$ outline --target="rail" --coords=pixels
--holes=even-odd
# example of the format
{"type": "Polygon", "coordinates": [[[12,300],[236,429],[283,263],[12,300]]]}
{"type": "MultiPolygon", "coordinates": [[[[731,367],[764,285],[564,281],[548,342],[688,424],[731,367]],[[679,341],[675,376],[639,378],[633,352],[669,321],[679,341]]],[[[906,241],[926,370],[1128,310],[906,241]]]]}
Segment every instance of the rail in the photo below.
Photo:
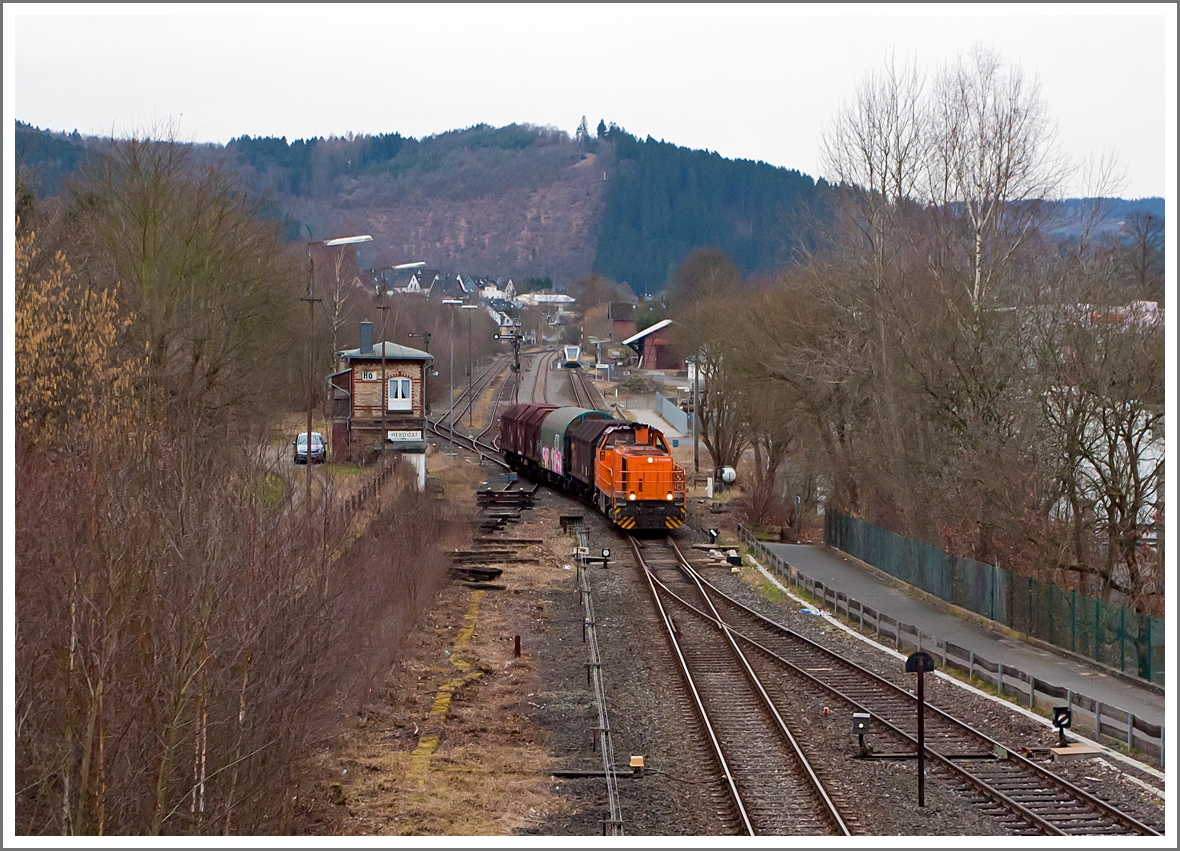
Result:
{"type": "Polygon", "coordinates": [[[730,631],[718,617],[689,603],[680,595],[684,593],[710,603],[674,542],[664,541],[665,549],[653,559],[644,556],[638,540],[631,538],[632,548],[648,582],[688,687],[696,701],[699,717],[709,736],[744,829],[749,833],[852,834],[789,726],[730,631]],[[679,606],[677,617],[669,612],[666,602],[679,606]],[[677,582],[683,588],[679,594],[668,583],[677,582]]]}
{"type": "MultiPolygon", "coordinates": [[[[593,687],[597,712],[597,726],[595,730],[599,745],[607,787],[608,807],[608,817],[603,823],[603,835],[624,836],[623,819],[618,788],[618,767],[615,761],[612,732],[610,726],[606,690],[598,641],[592,594],[589,584],[589,571],[584,557],[578,556],[577,580],[584,613],[584,639],[589,646],[590,661],[588,665],[587,676],[593,687]]],[[[579,522],[570,529],[575,535],[578,543],[577,553],[585,553],[588,541],[585,525],[579,522]]]]}

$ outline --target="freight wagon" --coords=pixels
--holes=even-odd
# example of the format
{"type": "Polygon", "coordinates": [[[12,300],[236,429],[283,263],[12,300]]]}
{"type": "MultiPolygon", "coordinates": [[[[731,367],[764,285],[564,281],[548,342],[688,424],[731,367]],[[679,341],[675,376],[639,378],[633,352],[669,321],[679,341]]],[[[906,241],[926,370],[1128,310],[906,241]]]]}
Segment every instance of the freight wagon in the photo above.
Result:
{"type": "Polygon", "coordinates": [[[595,410],[547,405],[519,404],[510,407],[501,417],[501,449],[509,466],[590,502],[610,520],[627,530],[673,530],[684,524],[685,518],[685,470],[674,462],[662,432],[649,425],[615,419],[595,410]]]}

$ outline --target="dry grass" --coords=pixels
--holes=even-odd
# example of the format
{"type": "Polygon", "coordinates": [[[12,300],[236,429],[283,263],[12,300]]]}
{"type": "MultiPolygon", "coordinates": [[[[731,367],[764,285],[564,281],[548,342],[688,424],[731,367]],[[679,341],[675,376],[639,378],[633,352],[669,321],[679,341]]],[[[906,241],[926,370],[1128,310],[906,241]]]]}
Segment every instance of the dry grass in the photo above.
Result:
{"type": "MultiPolygon", "coordinates": [[[[546,748],[547,732],[529,719],[528,700],[540,687],[529,645],[539,616],[537,595],[570,575],[561,569],[560,542],[530,548],[530,555],[541,555],[543,564],[506,567],[510,590],[485,592],[469,642],[459,638],[470,621],[473,591],[457,583],[446,586],[432,602],[405,641],[399,659],[356,714],[342,718],[342,731],[315,757],[303,807],[309,832],[338,835],[505,836],[562,817],[566,799],[551,795],[551,757],[546,748]],[[429,724],[440,740],[420,781],[411,769],[411,758],[429,724]],[[456,689],[443,719],[430,715],[441,686],[463,678],[466,684],[456,689]],[[522,636],[522,657],[513,658],[513,636],[522,636]]],[[[474,500],[472,487],[491,472],[459,457],[450,465],[441,453],[431,456],[431,476],[443,480],[449,497],[474,500]]],[[[540,517],[534,517],[512,530],[515,536],[552,538],[540,517]]]]}

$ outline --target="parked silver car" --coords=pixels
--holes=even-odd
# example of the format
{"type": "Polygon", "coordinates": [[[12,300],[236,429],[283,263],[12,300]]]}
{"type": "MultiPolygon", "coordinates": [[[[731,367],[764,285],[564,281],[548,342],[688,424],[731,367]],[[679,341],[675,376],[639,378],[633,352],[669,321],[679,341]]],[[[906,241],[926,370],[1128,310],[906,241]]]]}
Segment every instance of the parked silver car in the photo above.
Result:
{"type": "MultiPolygon", "coordinates": [[[[326,459],[326,447],[321,434],[313,431],[311,437],[311,449],[310,458],[312,463],[324,463],[326,459]]],[[[306,463],[308,459],[307,432],[301,432],[293,442],[294,449],[293,460],[294,464],[306,463]]]]}

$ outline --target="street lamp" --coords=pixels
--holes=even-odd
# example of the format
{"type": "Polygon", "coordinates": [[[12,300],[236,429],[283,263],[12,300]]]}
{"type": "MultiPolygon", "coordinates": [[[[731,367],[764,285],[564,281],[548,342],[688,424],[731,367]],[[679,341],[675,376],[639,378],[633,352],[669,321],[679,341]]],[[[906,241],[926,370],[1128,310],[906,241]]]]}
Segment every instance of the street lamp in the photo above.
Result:
{"type": "MultiPolygon", "coordinates": [[[[469,322],[469,334],[468,338],[469,358],[468,370],[469,382],[469,395],[471,395],[470,403],[468,408],[469,416],[469,434],[472,429],[472,414],[474,398],[472,389],[474,377],[473,370],[472,347],[472,314],[468,312],[469,322]]],[[[463,304],[461,308],[463,310],[470,311],[478,309],[478,305],[470,304],[463,304]]]]}
{"type": "MultiPolygon", "coordinates": [[[[427,262],[421,261],[415,261],[381,268],[376,270],[379,273],[383,273],[386,271],[403,271],[424,268],[427,262]]],[[[384,296],[384,278],[381,277],[379,287],[381,291],[379,295],[384,296]]]]}
{"type": "MultiPolygon", "coordinates": [[[[454,311],[452,311],[450,321],[450,410],[448,418],[449,450],[447,454],[453,456],[457,454],[453,447],[454,423],[453,418],[454,396],[453,392],[454,330],[454,311]]],[[[462,301],[458,299],[443,299],[440,304],[453,305],[463,305],[462,301]]]]}
{"type": "MultiPolygon", "coordinates": [[[[390,308],[388,304],[384,303],[384,287],[382,283],[380,297],[380,302],[377,306],[382,312],[383,317],[381,329],[381,377],[382,387],[381,396],[382,400],[381,409],[381,434],[380,441],[382,468],[385,464],[385,445],[388,440],[388,433],[386,427],[386,414],[388,407],[389,397],[386,370],[386,325],[387,313],[390,308]]],[[[399,270],[422,268],[426,265],[424,261],[419,261],[381,268],[380,272],[386,269],[399,270]]]]}
{"type": "Polygon", "coordinates": [[[312,340],[314,329],[314,304],[322,299],[313,298],[314,282],[314,267],[313,248],[317,245],[332,247],[373,241],[371,235],[358,235],[318,241],[307,242],[308,260],[308,289],[307,296],[300,299],[309,303],[309,326],[308,347],[309,357],[308,380],[308,406],[306,440],[307,452],[305,460],[306,464],[306,495],[307,511],[311,510],[311,472],[312,420],[314,401],[314,351],[312,340]]]}

